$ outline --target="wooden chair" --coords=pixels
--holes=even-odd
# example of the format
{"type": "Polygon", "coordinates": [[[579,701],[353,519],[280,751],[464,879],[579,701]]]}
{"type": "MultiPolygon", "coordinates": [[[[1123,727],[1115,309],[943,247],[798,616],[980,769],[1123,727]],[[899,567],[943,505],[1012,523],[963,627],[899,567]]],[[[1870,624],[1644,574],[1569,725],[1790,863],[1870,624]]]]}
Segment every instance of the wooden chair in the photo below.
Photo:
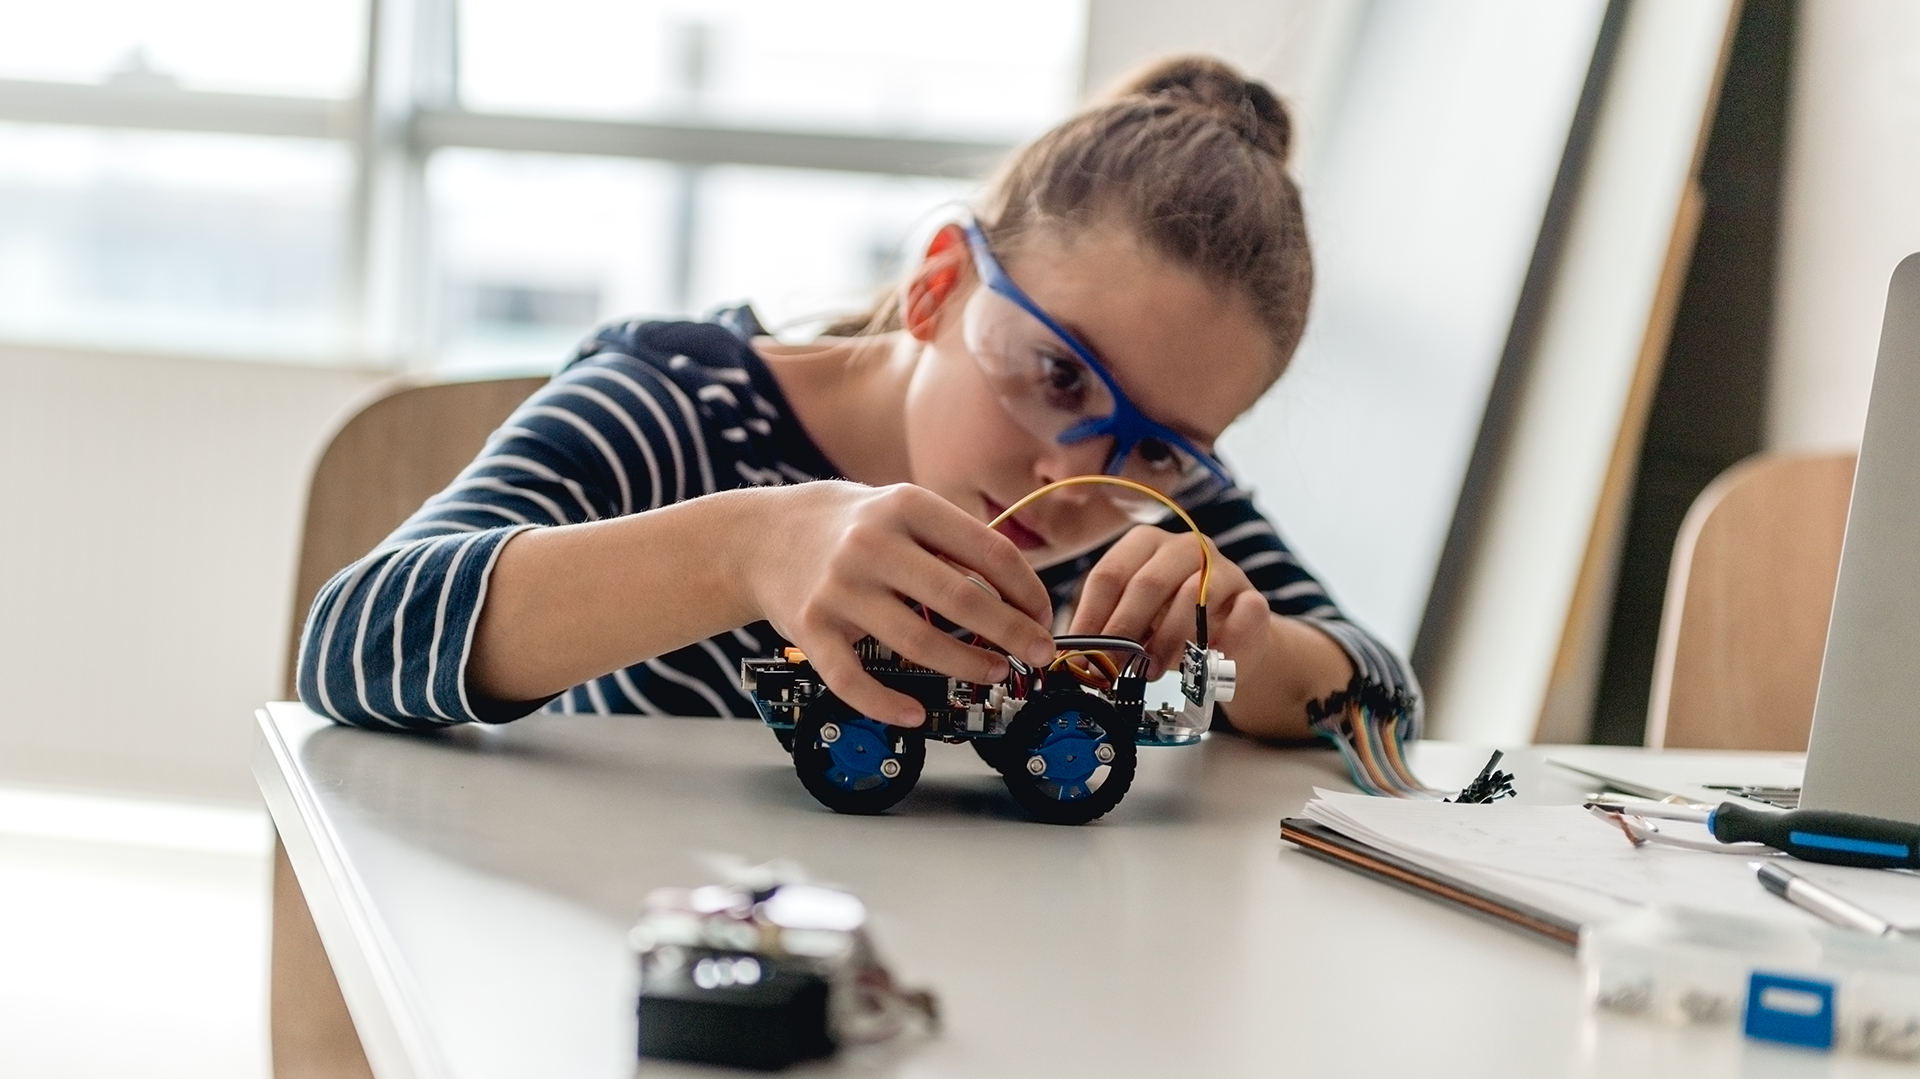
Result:
{"type": "Polygon", "coordinates": [[[1803,752],[1807,746],[1849,506],[1856,454],[1760,455],[1742,462],[1715,479],[1693,503],[1676,541],[1659,638],[1645,744],[1651,748],[1747,749],[1803,752]]]}
{"type": "MultiPolygon", "coordinates": [[[[317,463],[311,484],[298,569],[287,679],[290,699],[300,632],[315,595],[332,575],[370,550],[428,498],[453,479],[517,405],[547,381],[542,377],[475,382],[391,385],[342,425],[317,463]]],[[[372,1075],[322,944],[283,847],[275,841],[270,999],[273,1067],[276,1079],[370,1079],[372,1075]]]]}

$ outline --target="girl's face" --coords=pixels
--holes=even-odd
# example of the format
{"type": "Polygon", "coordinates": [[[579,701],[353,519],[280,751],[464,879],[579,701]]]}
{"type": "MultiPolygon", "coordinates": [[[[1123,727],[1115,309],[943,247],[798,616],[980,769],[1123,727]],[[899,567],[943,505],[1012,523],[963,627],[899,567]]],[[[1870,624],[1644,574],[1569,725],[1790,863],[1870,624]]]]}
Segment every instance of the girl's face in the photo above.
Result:
{"type": "MultiPolygon", "coordinates": [[[[998,253],[1007,273],[1030,297],[1098,356],[1133,403],[1146,415],[1207,447],[1264,392],[1275,364],[1271,343],[1250,302],[1237,289],[1222,289],[1159,257],[1123,228],[1095,227],[1073,236],[1031,235],[1018,249],[998,253]]],[[[985,521],[1024,495],[1051,480],[1105,472],[1113,442],[1106,436],[1066,445],[1032,435],[1007,412],[967,345],[963,328],[967,304],[986,302],[970,264],[942,305],[910,382],[906,406],[906,442],[912,479],[985,521]]],[[[1096,486],[1064,489],[1025,509],[1001,528],[1037,567],[1054,564],[1092,549],[1134,524],[1126,511],[1096,486]]]]}

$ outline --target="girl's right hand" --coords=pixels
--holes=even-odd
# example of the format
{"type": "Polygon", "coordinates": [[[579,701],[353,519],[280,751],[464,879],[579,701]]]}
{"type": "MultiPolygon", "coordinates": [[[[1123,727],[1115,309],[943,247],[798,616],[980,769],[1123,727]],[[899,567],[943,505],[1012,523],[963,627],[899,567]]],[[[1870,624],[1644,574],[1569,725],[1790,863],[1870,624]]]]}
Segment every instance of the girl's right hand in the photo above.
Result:
{"type": "Polygon", "coordinates": [[[878,489],[845,481],[821,481],[762,491],[785,502],[766,519],[779,522],[748,545],[752,555],[745,576],[760,615],[804,653],[830,689],[853,709],[876,720],[911,727],[924,722],[924,708],[912,698],[883,686],[865,671],[852,645],[869,634],[908,660],[969,682],[992,683],[1005,679],[1010,671],[1004,655],[957,640],[926,621],[907,601],[918,603],[1032,665],[1043,666],[1055,657],[1048,592],[1013,542],[931,491],[906,483],[878,489]]]}

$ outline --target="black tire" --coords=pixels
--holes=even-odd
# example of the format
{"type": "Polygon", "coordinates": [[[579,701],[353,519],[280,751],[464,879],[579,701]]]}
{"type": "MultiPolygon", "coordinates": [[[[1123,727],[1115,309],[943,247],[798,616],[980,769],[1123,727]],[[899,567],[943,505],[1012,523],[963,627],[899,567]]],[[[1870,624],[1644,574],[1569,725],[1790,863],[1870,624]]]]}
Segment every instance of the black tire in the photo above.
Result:
{"type": "Polygon", "coordinates": [[[790,728],[771,728],[774,735],[783,749],[791,755],[794,747],[794,730],[790,728]]]}
{"type": "Polygon", "coordinates": [[[923,769],[926,743],[923,734],[875,721],[857,713],[832,694],[823,694],[810,703],[792,733],[795,770],[805,788],[819,801],[836,812],[859,815],[878,814],[896,805],[913,789],[923,769]],[[889,760],[898,765],[898,771],[889,777],[883,770],[889,760]],[[825,730],[830,724],[835,729],[830,740],[825,730]]]}
{"type": "Polygon", "coordinates": [[[1137,751],[1130,728],[1120,722],[1113,707],[1101,698],[1077,690],[1035,697],[1013,718],[1003,742],[1006,766],[1000,771],[1014,800],[1036,821],[1054,824],[1084,824],[1106,814],[1124,798],[1137,769],[1137,751]],[[1103,762],[1098,760],[1101,745],[1111,747],[1111,758],[1103,762]],[[1029,767],[1029,760],[1044,761],[1044,770],[1037,774],[1029,767]]]}

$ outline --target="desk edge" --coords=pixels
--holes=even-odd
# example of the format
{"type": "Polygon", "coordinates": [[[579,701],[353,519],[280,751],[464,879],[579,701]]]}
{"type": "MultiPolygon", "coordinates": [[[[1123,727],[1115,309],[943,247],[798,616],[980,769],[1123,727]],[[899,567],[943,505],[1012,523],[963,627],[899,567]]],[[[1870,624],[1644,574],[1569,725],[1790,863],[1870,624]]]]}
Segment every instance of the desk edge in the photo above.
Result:
{"type": "Polygon", "coordinates": [[[390,940],[360,882],[313,799],[292,778],[300,773],[293,752],[270,709],[264,706],[255,712],[258,734],[251,768],[309,909],[369,1063],[378,1079],[436,1079],[449,1073],[427,1041],[401,974],[386,957],[394,955],[390,940]]]}

